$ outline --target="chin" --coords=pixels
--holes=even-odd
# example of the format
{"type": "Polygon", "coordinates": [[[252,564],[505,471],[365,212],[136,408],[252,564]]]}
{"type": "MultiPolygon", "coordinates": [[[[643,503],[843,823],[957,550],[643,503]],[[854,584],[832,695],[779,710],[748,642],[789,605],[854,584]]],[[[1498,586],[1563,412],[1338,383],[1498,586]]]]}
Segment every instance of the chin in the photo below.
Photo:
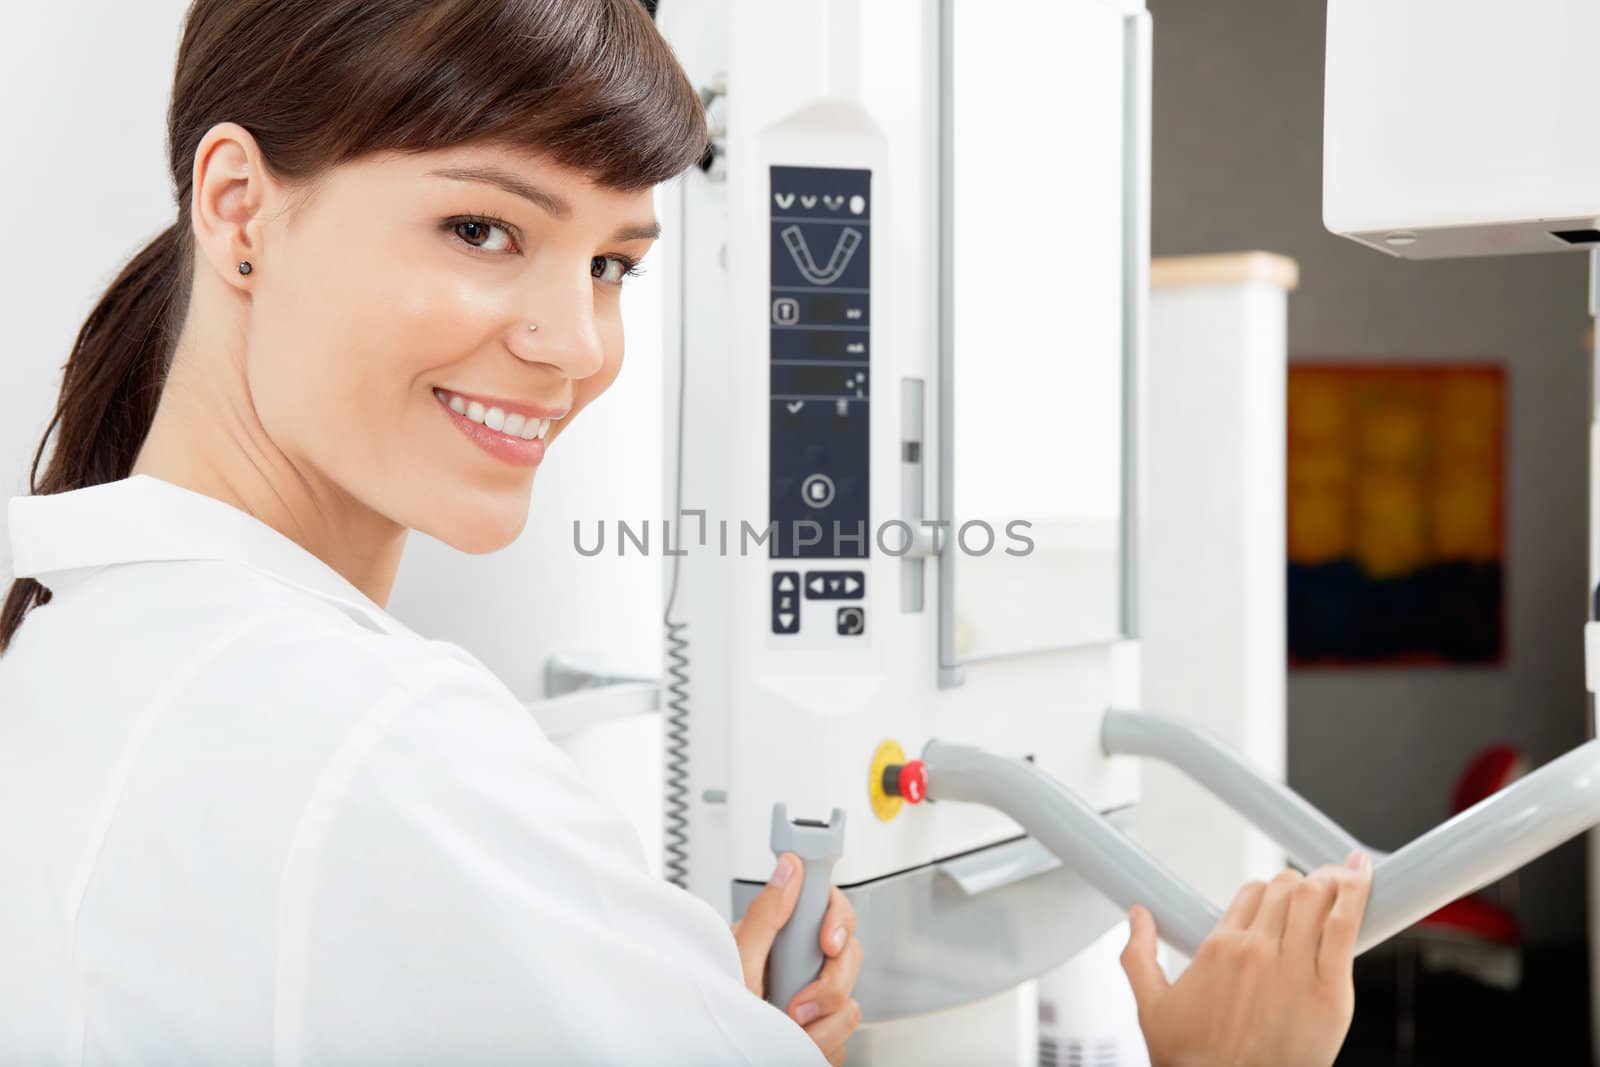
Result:
{"type": "Polygon", "coordinates": [[[525,528],[529,510],[529,497],[525,491],[520,493],[501,493],[486,497],[474,496],[442,508],[434,507],[426,509],[427,519],[411,527],[460,551],[472,554],[483,554],[500,550],[514,542],[525,528]]]}

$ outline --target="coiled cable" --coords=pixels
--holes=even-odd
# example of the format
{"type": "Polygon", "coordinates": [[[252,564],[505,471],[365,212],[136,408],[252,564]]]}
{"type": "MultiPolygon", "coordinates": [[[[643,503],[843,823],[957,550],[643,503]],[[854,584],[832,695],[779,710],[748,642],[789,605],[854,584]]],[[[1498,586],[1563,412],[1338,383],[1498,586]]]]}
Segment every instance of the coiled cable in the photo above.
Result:
{"type": "Polygon", "coordinates": [[[687,888],[688,868],[688,807],[689,715],[688,696],[689,674],[688,639],[682,634],[688,623],[672,620],[669,615],[664,621],[667,645],[668,677],[664,734],[665,769],[664,840],[664,873],[667,880],[680,887],[687,888]]]}
{"type": "MultiPolygon", "coordinates": [[[[689,674],[690,658],[686,622],[672,618],[678,588],[681,554],[672,556],[670,585],[663,614],[667,657],[664,738],[664,795],[663,874],[668,881],[682,888],[688,888],[688,836],[690,735],[689,674]]],[[[678,380],[675,476],[673,508],[681,509],[684,460],[685,384],[687,364],[685,320],[688,306],[680,291],[678,333],[678,380]]],[[[679,271],[679,286],[687,284],[687,240],[681,225],[687,214],[687,196],[681,181],[678,192],[680,198],[679,271]]]]}

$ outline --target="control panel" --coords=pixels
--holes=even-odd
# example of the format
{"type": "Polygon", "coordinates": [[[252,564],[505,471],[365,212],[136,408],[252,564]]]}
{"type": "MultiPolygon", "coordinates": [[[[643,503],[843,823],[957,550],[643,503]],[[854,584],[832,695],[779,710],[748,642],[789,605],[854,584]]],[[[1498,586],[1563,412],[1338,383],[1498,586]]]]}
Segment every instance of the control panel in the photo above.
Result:
{"type": "MultiPolygon", "coordinates": [[[[861,560],[869,557],[873,536],[869,512],[871,171],[864,169],[775,166],[770,168],[771,257],[769,287],[770,432],[769,441],[769,553],[775,561],[861,560]]],[[[796,567],[772,572],[772,634],[785,635],[822,630],[836,637],[861,637],[866,629],[866,571],[796,567]]]]}

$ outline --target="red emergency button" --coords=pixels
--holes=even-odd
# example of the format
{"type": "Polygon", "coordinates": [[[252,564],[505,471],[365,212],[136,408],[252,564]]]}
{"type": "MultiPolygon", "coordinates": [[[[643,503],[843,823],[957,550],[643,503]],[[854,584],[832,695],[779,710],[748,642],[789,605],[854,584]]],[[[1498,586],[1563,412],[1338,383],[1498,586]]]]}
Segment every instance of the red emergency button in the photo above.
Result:
{"type": "Polygon", "coordinates": [[[927,789],[927,775],[925,764],[919,760],[912,760],[903,766],[899,774],[898,783],[900,794],[908,802],[914,804],[920,803],[925,797],[927,789]]]}
{"type": "Polygon", "coordinates": [[[926,797],[927,785],[927,774],[925,764],[920,760],[912,760],[902,765],[891,764],[885,768],[882,783],[884,792],[890,796],[897,796],[912,804],[920,803],[926,797]]]}

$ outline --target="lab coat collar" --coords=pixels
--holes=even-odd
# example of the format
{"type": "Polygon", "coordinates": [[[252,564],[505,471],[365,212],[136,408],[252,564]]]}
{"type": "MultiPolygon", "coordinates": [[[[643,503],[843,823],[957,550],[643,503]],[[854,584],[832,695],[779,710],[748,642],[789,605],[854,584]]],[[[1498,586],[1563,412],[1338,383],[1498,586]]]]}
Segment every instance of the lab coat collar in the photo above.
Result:
{"type": "Polygon", "coordinates": [[[233,560],[337,605],[373,629],[392,634],[417,635],[315,555],[259,519],[220,500],[149,475],[141,474],[114,481],[54,494],[11,497],[8,512],[14,576],[35,578],[48,588],[69,584],[105,566],[146,561],[233,560]]]}

